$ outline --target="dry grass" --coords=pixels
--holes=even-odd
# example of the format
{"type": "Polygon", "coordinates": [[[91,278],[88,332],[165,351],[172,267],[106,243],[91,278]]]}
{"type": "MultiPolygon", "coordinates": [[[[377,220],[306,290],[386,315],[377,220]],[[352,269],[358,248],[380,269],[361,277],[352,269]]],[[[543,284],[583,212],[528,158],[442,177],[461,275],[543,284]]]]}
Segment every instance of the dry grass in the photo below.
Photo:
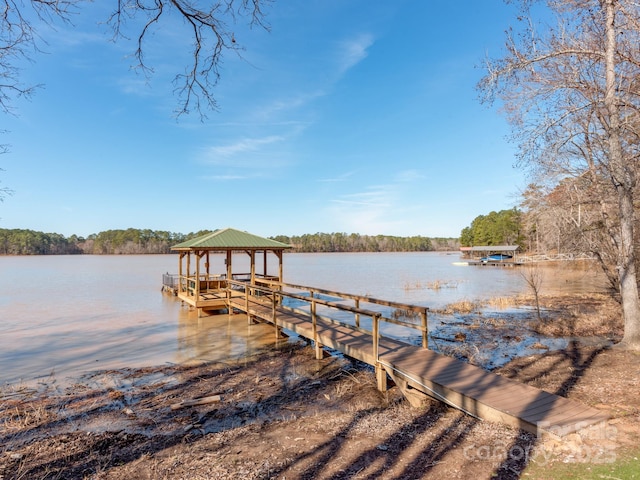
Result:
{"type": "Polygon", "coordinates": [[[58,414],[50,410],[47,406],[40,403],[26,402],[20,400],[7,403],[0,405],[0,425],[2,425],[2,429],[8,432],[20,431],[26,428],[33,428],[58,419],[58,414]]]}
{"type": "Polygon", "coordinates": [[[394,309],[391,315],[393,319],[401,321],[408,323],[417,323],[420,319],[420,314],[416,312],[411,310],[407,310],[399,308],[400,309],[394,309]]]}
{"type": "Polygon", "coordinates": [[[504,327],[508,323],[506,319],[502,318],[490,317],[486,317],[480,316],[478,317],[474,317],[471,321],[467,326],[469,328],[492,327],[504,327]]]}
{"type": "Polygon", "coordinates": [[[434,313],[450,315],[455,314],[468,314],[479,310],[482,306],[480,303],[468,300],[461,300],[461,301],[450,304],[446,306],[442,309],[433,310],[434,313]]]}
{"type": "Polygon", "coordinates": [[[439,349],[443,354],[457,358],[464,359],[469,363],[475,365],[483,365],[487,363],[488,359],[486,354],[481,352],[480,351],[477,346],[466,342],[444,345],[439,346],[439,349]]]}
{"type": "Polygon", "coordinates": [[[425,289],[437,291],[441,289],[448,288],[457,288],[460,282],[456,280],[451,280],[447,281],[443,280],[437,280],[429,282],[423,283],[419,281],[413,283],[407,282],[405,283],[404,287],[404,291],[419,290],[425,289]]]}
{"type": "MultiPolygon", "coordinates": [[[[539,443],[535,436],[490,422],[481,422],[458,411],[433,402],[422,408],[411,408],[394,387],[383,394],[377,391],[374,373],[338,358],[316,360],[311,348],[268,353],[239,365],[168,366],[100,375],[101,383],[84,388],[80,384],[65,392],[33,395],[31,409],[24,399],[0,397],[0,431],[2,415],[13,416],[15,421],[30,423],[57,412],[65,412],[66,422],[52,422],[40,428],[25,427],[25,435],[10,433],[0,448],[0,479],[62,479],[127,480],[133,478],[165,478],[263,480],[269,478],[373,478],[381,479],[475,478],[529,478],[522,471],[526,463],[505,462],[503,458],[481,458],[477,453],[511,445],[523,450],[538,446],[553,449],[551,461],[560,464],[577,461],[575,452],[594,451],[603,446],[586,438],[574,451],[539,443]],[[173,411],[168,406],[180,399],[197,398],[222,388],[226,389],[224,402],[173,411]],[[137,413],[132,417],[110,406],[121,397],[111,385],[129,385],[134,377],[135,385],[126,392],[128,406],[137,413]],[[158,387],[157,373],[177,381],[158,387]],[[93,407],[96,396],[104,397],[104,408],[93,407]],[[102,433],[91,431],[97,425],[109,425],[109,430],[102,433]],[[9,412],[18,406],[19,415],[9,412]],[[467,453],[477,452],[471,461],[467,453]],[[87,401],[71,401],[80,396],[87,401]]],[[[524,357],[501,370],[500,374],[552,392],[570,383],[565,395],[611,412],[616,433],[606,448],[637,448],[640,419],[637,380],[640,376],[639,355],[614,349],[594,350],[577,348],[524,357]]],[[[475,346],[460,342],[449,347],[450,354],[477,362],[482,354],[475,346]]],[[[539,469],[530,478],[562,478],[539,469]]]]}
{"type": "Polygon", "coordinates": [[[493,297],[486,302],[487,306],[500,309],[506,309],[511,308],[517,305],[517,298],[513,297],[493,297]]]}
{"type": "Polygon", "coordinates": [[[550,336],[589,337],[598,336],[608,338],[621,338],[624,328],[620,304],[609,295],[594,295],[576,296],[566,296],[540,297],[541,305],[547,312],[546,317],[533,323],[532,328],[537,333],[550,336]]]}
{"type": "Polygon", "coordinates": [[[9,399],[18,398],[26,399],[28,398],[32,398],[39,392],[34,388],[28,386],[21,382],[17,383],[3,386],[0,386],[0,401],[9,399]]]}

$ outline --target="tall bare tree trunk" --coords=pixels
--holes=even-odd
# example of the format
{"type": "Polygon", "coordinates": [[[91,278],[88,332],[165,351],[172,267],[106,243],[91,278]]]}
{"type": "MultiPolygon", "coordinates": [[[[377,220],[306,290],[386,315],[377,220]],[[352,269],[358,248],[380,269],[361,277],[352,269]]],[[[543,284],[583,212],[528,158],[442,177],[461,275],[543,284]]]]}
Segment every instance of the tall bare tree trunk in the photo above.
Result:
{"type": "Polygon", "coordinates": [[[615,18],[617,0],[604,0],[604,5],[606,16],[606,50],[605,54],[606,70],[606,89],[604,101],[608,116],[609,134],[609,158],[611,175],[617,192],[620,216],[620,229],[618,241],[618,270],[622,308],[625,326],[624,335],[621,346],[635,350],[640,350],[640,300],[638,295],[637,274],[635,264],[635,254],[633,242],[634,235],[634,214],[633,195],[635,184],[634,172],[625,165],[621,144],[620,115],[616,90],[616,65],[615,61],[616,43],[615,18]]]}

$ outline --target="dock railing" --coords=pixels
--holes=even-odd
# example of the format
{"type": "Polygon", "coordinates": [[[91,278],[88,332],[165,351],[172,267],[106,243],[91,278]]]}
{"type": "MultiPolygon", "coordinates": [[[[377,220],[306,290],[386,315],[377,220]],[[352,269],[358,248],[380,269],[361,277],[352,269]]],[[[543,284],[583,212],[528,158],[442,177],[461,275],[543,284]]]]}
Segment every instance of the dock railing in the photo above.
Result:
{"type": "Polygon", "coordinates": [[[162,290],[164,291],[174,293],[172,294],[177,295],[178,293],[180,282],[180,276],[177,274],[173,274],[167,273],[162,275],[162,290]]]}
{"type": "Polygon", "coordinates": [[[316,358],[322,358],[322,341],[348,355],[374,366],[379,391],[386,391],[389,375],[412,405],[423,405],[425,395],[438,399],[476,418],[499,422],[540,435],[542,430],[561,436],[598,424],[603,425],[610,415],[596,409],[496,374],[454,358],[416,347],[401,341],[393,342],[388,338],[381,339],[380,331],[381,321],[421,330],[426,337],[426,324],[427,308],[292,284],[264,281],[259,284],[231,280],[229,290],[234,296],[228,307],[246,311],[248,317],[273,322],[278,336],[279,327],[288,328],[316,342],[316,358]],[[420,325],[384,316],[381,312],[343,303],[348,299],[354,302],[388,306],[419,312],[422,320],[420,325]],[[371,317],[371,330],[320,315],[318,309],[371,317]],[[286,297],[305,304],[305,311],[281,305],[286,297]],[[361,331],[363,335],[353,335],[342,326],[361,331]],[[328,322],[341,325],[333,328],[328,322]]]}
{"type": "Polygon", "coordinates": [[[538,253],[540,254],[518,255],[517,258],[518,262],[525,263],[548,262],[588,260],[596,260],[595,255],[588,253],[555,253],[551,254],[547,253],[538,253]]]}
{"type": "Polygon", "coordinates": [[[364,296],[329,290],[262,279],[253,284],[233,280],[229,280],[229,289],[244,296],[245,310],[249,314],[252,303],[271,307],[271,322],[278,328],[277,310],[281,309],[310,316],[315,344],[319,346],[318,335],[318,320],[346,327],[372,336],[372,353],[377,363],[378,359],[379,342],[381,335],[380,330],[381,324],[387,323],[420,331],[422,348],[428,349],[428,327],[427,322],[428,308],[364,296]],[[363,308],[362,304],[376,305],[394,308],[394,312],[400,312],[398,316],[405,316],[420,317],[420,322],[416,323],[386,316],[382,312],[367,308],[363,308]],[[332,313],[337,311],[351,313],[354,319],[353,324],[339,319],[333,318],[332,313]],[[289,307],[284,305],[285,297],[302,303],[304,308],[289,307]],[[367,317],[371,319],[371,330],[361,326],[361,317],[367,317]],[[354,305],[344,304],[345,301],[353,301],[354,305]],[[292,292],[291,290],[299,291],[300,293],[292,292]]]}
{"type": "MultiPolygon", "coordinates": [[[[190,298],[195,301],[203,294],[221,292],[224,294],[229,290],[229,286],[227,282],[227,275],[224,273],[207,273],[182,275],[176,274],[166,273],[162,275],[162,290],[173,293],[173,294],[190,298]]],[[[252,274],[249,272],[244,273],[233,273],[232,280],[246,283],[250,283],[252,274]]],[[[274,276],[255,273],[254,278],[262,280],[273,280],[278,278],[274,276]]]]}

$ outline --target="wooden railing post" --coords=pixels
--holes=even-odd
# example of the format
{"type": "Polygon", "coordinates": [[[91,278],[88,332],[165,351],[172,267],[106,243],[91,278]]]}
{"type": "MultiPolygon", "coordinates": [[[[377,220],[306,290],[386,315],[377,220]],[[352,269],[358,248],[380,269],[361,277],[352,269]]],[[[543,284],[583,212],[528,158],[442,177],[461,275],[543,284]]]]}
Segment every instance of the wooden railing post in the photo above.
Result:
{"type": "Polygon", "coordinates": [[[424,349],[428,349],[428,329],[427,314],[427,310],[425,309],[420,313],[421,317],[422,333],[422,346],[424,349]]]}
{"type": "Polygon", "coordinates": [[[317,316],[316,311],[317,305],[313,296],[313,292],[310,292],[311,297],[310,312],[311,310],[312,326],[313,337],[315,348],[315,358],[320,361],[323,357],[323,353],[322,346],[319,341],[319,337],[317,327],[317,316]]]}
{"type": "Polygon", "coordinates": [[[281,338],[280,333],[277,322],[277,311],[276,307],[277,303],[276,294],[274,291],[272,294],[272,320],[274,324],[276,340],[278,340],[281,338]]]}
{"type": "Polygon", "coordinates": [[[376,366],[378,362],[379,348],[379,322],[380,314],[374,314],[372,317],[372,334],[373,346],[372,355],[376,366]]]}
{"type": "MultiPolygon", "coordinates": [[[[355,323],[356,327],[360,327],[360,315],[361,314],[357,313],[355,315],[355,323]]],[[[359,299],[355,299],[355,308],[357,308],[357,310],[360,306],[360,301],[359,299]]]]}
{"type": "Polygon", "coordinates": [[[249,326],[252,323],[250,311],[249,313],[249,290],[248,286],[244,283],[245,301],[245,309],[247,316],[249,326]]]}
{"type": "Polygon", "coordinates": [[[376,374],[377,386],[378,390],[382,392],[387,391],[387,378],[386,371],[379,361],[379,326],[381,314],[377,313],[372,316],[372,320],[373,353],[374,365],[376,374]]]}
{"type": "Polygon", "coordinates": [[[225,283],[225,292],[227,308],[229,315],[233,315],[234,314],[234,310],[231,306],[231,286],[230,284],[227,280],[225,283]]]}

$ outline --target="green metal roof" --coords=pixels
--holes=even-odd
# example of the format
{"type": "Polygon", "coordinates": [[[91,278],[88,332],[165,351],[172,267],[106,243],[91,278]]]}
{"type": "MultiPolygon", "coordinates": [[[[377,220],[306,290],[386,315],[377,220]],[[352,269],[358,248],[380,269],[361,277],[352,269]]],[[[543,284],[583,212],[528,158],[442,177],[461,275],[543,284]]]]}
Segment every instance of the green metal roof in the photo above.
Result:
{"type": "Polygon", "coordinates": [[[226,250],[244,249],[261,250],[279,250],[291,248],[291,245],[265,238],[242,231],[230,228],[226,228],[217,230],[213,232],[181,243],[171,247],[172,250],[189,250],[193,249],[226,250]]]}
{"type": "Polygon", "coordinates": [[[482,246],[460,247],[461,252],[462,251],[487,252],[498,252],[505,251],[510,252],[514,252],[520,247],[517,245],[497,245],[493,246],[482,246]]]}

